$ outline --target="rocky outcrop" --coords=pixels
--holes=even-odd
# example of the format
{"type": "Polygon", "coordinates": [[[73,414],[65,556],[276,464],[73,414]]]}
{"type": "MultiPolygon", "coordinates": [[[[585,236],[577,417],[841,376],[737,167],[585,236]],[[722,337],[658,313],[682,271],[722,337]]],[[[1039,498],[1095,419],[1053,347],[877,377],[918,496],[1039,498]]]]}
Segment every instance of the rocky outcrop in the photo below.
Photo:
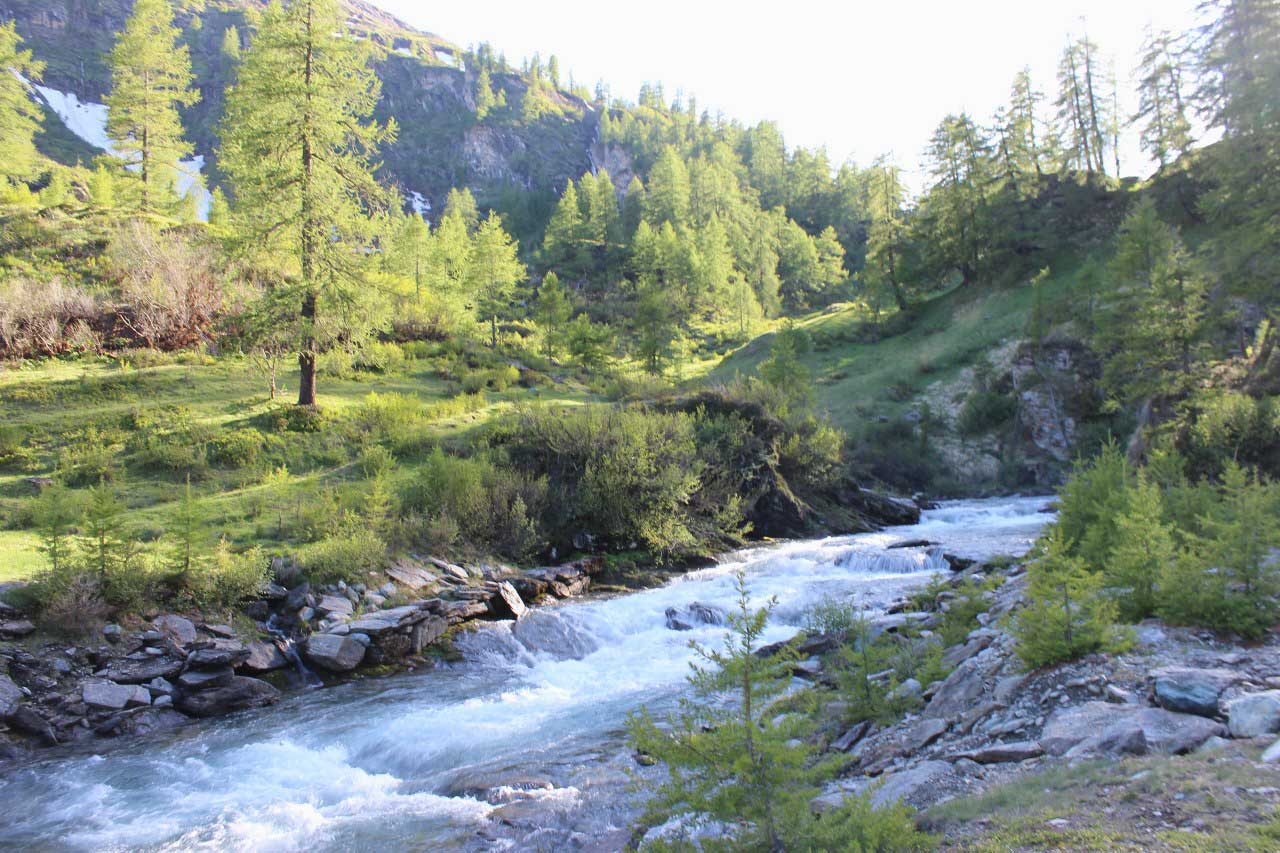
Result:
{"type": "Polygon", "coordinates": [[[1164,667],[1153,672],[1153,690],[1155,701],[1162,707],[1171,711],[1214,717],[1219,714],[1219,702],[1224,690],[1238,680],[1238,674],[1228,669],[1200,669],[1184,667],[1164,667]]]}
{"type": "Polygon", "coordinates": [[[1076,754],[1107,752],[1134,739],[1125,732],[1139,731],[1149,751],[1176,755],[1191,752],[1211,737],[1226,735],[1226,730],[1221,724],[1197,715],[1176,713],[1161,708],[1139,707],[1097,701],[1056,711],[1046,725],[1039,741],[1047,753],[1063,756],[1076,749],[1076,754]]]}
{"type": "Polygon", "coordinates": [[[1048,340],[1038,343],[1025,342],[1015,353],[1011,369],[1014,392],[1017,404],[1016,421],[1020,438],[1020,448],[1029,479],[1039,485],[1054,485],[1061,481],[1074,456],[1080,420],[1097,408],[1098,402],[1095,381],[1099,374],[1098,363],[1083,342],[1071,340],[1048,340]]]}

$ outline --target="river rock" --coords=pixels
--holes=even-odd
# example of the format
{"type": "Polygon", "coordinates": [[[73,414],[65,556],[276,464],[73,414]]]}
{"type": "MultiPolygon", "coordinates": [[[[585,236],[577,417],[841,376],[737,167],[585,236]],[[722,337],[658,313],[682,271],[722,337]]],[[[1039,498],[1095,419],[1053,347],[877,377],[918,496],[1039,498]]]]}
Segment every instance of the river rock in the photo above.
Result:
{"type": "Polygon", "coordinates": [[[6,675],[0,673],[0,719],[6,718],[15,712],[25,697],[23,691],[6,675]]]}
{"type": "Polygon", "coordinates": [[[288,590],[283,600],[282,609],[288,613],[294,613],[301,609],[306,605],[308,597],[310,593],[310,583],[304,582],[288,590]]]}
{"type": "Polygon", "coordinates": [[[151,703],[150,691],[139,685],[128,685],[116,684],[109,681],[87,681],[82,684],[81,694],[83,703],[92,707],[107,710],[121,710],[127,707],[147,705],[151,703]]]}
{"type": "Polygon", "coordinates": [[[22,619],[11,619],[0,621],[0,638],[9,639],[14,639],[23,637],[35,632],[35,625],[30,620],[22,619]]]}
{"type": "Polygon", "coordinates": [[[1077,745],[1110,732],[1114,734],[1122,730],[1111,727],[1131,720],[1141,731],[1150,750],[1165,754],[1182,754],[1193,750],[1210,737],[1225,734],[1224,726],[1201,716],[1176,713],[1160,708],[1127,706],[1095,701],[1078,706],[1059,709],[1050,717],[1039,740],[1047,753],[1061,756],[1077,745]]]}
{"type": "Polygon", "coordinates": [[[723,610],[717,607],[697,602],[693,602],[682,607],[670,607],[665,610],[665,623],[667,628],[678,631],[685,631],[690,630],[696,625],[720,625],[724,624],[726,616],[723,610]]]}
{"type": "Polygon", "coordinates": [[[1039,757],[1045,753],[1043,747],[1037,741],[1019,741],[1004,743],[995,743],[953,756],[954,759],[967,759],[980,764],[988,764],[1018,762],[1039,757]]]}
{"type": "Polygon", "coordinates": [[[831,750],[839,752],[847,752],[863,738],[869,730],[871,725],[869,721],[862,721],[853,726],[832,742],[830,746],[831,750]]]}
{"type": "Polygon", "coordinates": [[[125,659],[114,662],[105,670],[97,674],[106,679],[123,684],[141,684],[156,678],[171,678],[181,672],[185,664],[183,660],[168,656],[150,656],[140,660],[131,660],[125,659]]]}
{"type": "Polygon", "coordinates": [[[1280,740],[1277,740],[1262,753],[1260,760],[1264,763],[1276,763],[1280,762],[1280,740]]]}
{"type": "Polygon", "coordinates": [[[247,647],[248,655],[240,667],[251,673],[263,673],[283,669],[289,665],[288,660],[275,643],[259,640],[251,640],[247,647]]]}
{"type": "Polygon", "coordinates": [[[949,727],[948,721],[940,719],[933,718],[923,720],[910,729],[906,735],[906,744],[910,752],[919,751],[930,745],[945,733],[949,727]]]}
{"type": "Polygon", "coordinates": [[[155,627],[180,647],[189,645],[195,642],[197,637],[195,624],[187,618],[174,614],[163,614],[152,621],[155,627]]]}
{"type": "Polygon", "coordinates": [[[224,686],[230,683],[234,675],[234,671],[229,667],[221,669],[211,670],[193,670],[183,673],[178,679],[178,685],[185,690],[197,691],[224,686]]]}
{"type": "MultiPolygon", "coordinates": [[[[318,667],[335,672],[345,672],[354,669],[363,661],[366,650],[365,646],[348,636],[341,636],[330,634],[315,634],[308,639],[304,647],[307,659],[318,667]]],[[[359,629],[368,634],[369,630],[359,629]]]]}
{"type": "Polygon", "coordinates": [[[320,600],[315,608],[318,613],[327,617],[348,618],[352,615],[354,608],[352,603],[346,596],[334,595],[325,595],[320,600]]]}
{"type": "Polygon", "coordinates": [[[964,661],[945,679],[924,710],[924,716],[931,717],[952,718],[963,713],[972,707],[985,691],[985,682],[1000,662],[985,660],[983,654],[964,661]]]}
{"type": "Polygon", "coordinates": [[[1237,673],[1223,669],[1204,669],[1180,667],[1164,667],[1153,672],[1155,701],[1162,707],[1175,712],[1196,714],[1201,716],[1212,717],[1218,714],[1219,699],[1223,691],[1238,679],[1237,673]]]}
{"type": "Polygon", "coordinates": [[[1271,690],[1266,692],[1242,695],[1228,703],[1225,709],[1231,736],[1238,738],[1253,738],[1280,731],[1280,690],[1271,690]]]}
{"type": "Polygon", "coordinates": [[[517,620],[523,617],[527,613],[528,609],[517,590],[510,582],[502,581],[497,586],[498,597],[494,601],[500,601],[510,615],[517,620]]]}
{"type": "Polygon", "coordinates": [[[234,711],[271,705],[280,698],[280,692],[270,684],[254,678],[235,676],[227,685],[184,695],[177,701],[177,707],[182,711],[192,716],[203,717],[217,716],[234,711]]]}
{"type": "Polygon", "coordinates": [[[227,667],[237,667],[247,659],[249,655],[248,649],[238,643],[222,641],[222,644],[210,648],[198,649],[192,652],[187,659],[187,666],[191,669],[211,669],[227,667]]]}
{"type": "MultiPolygon", "coordinates": [[[[439,581],[437,577],[415,562],[405,559],[399,559],[385,573],[397,584],[414,591],[436,584],[439,581]]],[[[394,588],[385,594],[389,596],[395,592],[394,588]]]]}
{"type": "Polygon", "coordinates": [[[102,630],[103,637],[110,643],[114,645],[120,642],[123,637],[124,633],[122,626],[112,623],[104,626],[102,630]]]}

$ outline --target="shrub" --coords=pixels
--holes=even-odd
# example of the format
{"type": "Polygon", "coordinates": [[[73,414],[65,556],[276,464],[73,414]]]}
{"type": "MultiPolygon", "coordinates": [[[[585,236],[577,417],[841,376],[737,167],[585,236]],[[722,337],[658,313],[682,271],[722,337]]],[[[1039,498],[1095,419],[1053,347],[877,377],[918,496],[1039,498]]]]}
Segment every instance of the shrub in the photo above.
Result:
{"type": "Polygon", "coordinates": [[[59,453],[57,467],[61,480],[69,486],[82,486],[96,484],[103,480],[110,481],[116,477],[119,469],[118,458],[120,447],[91,425],[78,435],[70,437],[67,444],[59,453]]]}
{"type": "Polygon", "coordinates": [[[1188,413],[1177,437],[1177,446],[1186,460],[1188,472],[1193,479],[1221,476],[1230,460],[1280,477],[1280,411],[1273,397],[1254,398],[1240,392],[1215,390],[1202,393],[1191,401],[1188,413]]]}
{"type": "Polygon", "coordinates": [[[302,566],[308,577],[315,583],[332,583],[340,580],[348,582],[366,582],[368,574],[381,568],[386,562],[386,545],[373,531],[354,525],[303,549],[299,555],[302,566]]]}
{"type": "Polygon", "coordinates": [[[118,314],[121,321],[151,348],[186,345],[196,340],[200,329],[210,322],[222,304],[222,290],[211,244],[197,239],[182,230],[161,231],[145,220],[133,219],[120,227],[109,246],[108,261],[120,278],[120,296],[125,309],[118,314]]]}
{"type": "Polygon", "coordinates": [[[1120,617],[1127,621],[1138,621],[1155,613],[1157,585],[1160,574],[1177,560],[1172,528],[1162,522],[1163,508],[1159,488],[1145,476],[1126,491],[1124,511],[1116,521],[1114,546],[1105,561],[1104,574],[1108,588],[1117,598],[1120,617]]]}
{"type": "Polygon", "coordinates": [[[1069,661],[1095,651],[1121,649],[1127,644],[1127,634],[1115,626],[1116,604],[1103,593],[1103,575],[1087,570],[1081,558],[1071,554],[1068,541],[1061,525],[1055,525],[1040,544],[1041,554],[1029,565],[1029,584],[1026,603],[1014,619],[1013,632],[1017,640],[1017,653],[1028,667],[1034,668],[1062,661],[1069,661]]]}
{"type": "Polygon", "coordinates": [[[1010,395],[988,390],[979,390],[968,395],[958,417],[957,424],[959,430],[966,435],[977,435],[995,431],[1012,421],[1017,409],[1016,399],[1010,395]]]}
{"type": "Polygon", "coordinates": [[[381,445],[373,445],[363,449],[357,462],[357,468],[365,478],[370,479],[387,475],[395,468],[395,459],[392,453],[381,445]]]}
{"type": "Polygon", "coordinates": [[[403,369],[405,361],[405,352],[400,346],[394,343],[387,343],[374,341],[367,344],[358,351],[354,357],[353,366],[359,370],[384,374],[397,372],[403,369]]]}
{"type": "Polygon", "coordinates": [[[43,587],[37,595],[42,598],[39,621],[42,626],[55,633],[73,637],[100,635],[99,630],[112,610],[104,600],[99,582],[90,574],[75,572],[58,578],[48,575],[37,578],[35,585],[43,587]]]}
{"type": "Polygon", "coordinates": [[[694,545],[687,504],[699,483],[699,468],[692,419],[681,413],[657,413],[636,409],[587,409],[564,413],[529,408],[508,424],[502,436],[515,463],[536,476],[546,476],[550,490],[548,505],[552,529],[565,542],[581,531],[588,531],[621,546],[636,542],[658,551],[678,551],[694,545]]]}
{"type": "Polygon", "coordinates": [[[230,468],[245,468],[254,465],[266,439],[261,432],[254,428],[240,428],[218,434],[208,442],[208,453],[209,461],[217,465],[230,468]]]}
{"type": "Polygon", "coordinates": [[[198,570],[189,575],[190,593],[196,605],[202,609],[226,609],[231,608],[246,600],[260,596],[263,587],[270,578],[270,561],[261,549],[256,547],[243,553],[234,553],[224,538],[217,545],[211,558],[198,570]]]}
{"type": "Polygon", "coordinates": [[[1085,568],[1095,571],[1103,566],[1116,541],[1116,521],[1124,511],[1132,472],[1120,447],[1111,441],[1092,462],[1078,464],[1060,493],[1057,527],[1060,531],[1069,553],[1080,557],[1085,568]]]}
{"type": "Polygon", "coordinates": [[[1256,639],[1276,624],[1280,612],[1280,489],[1231,463],[1224,474],[1218,507],[1203,520],[1204,536],[1196,538],[1193,549],[1181,559],[1168,564],[1161,581],[1159,610],[1164,617],[1175,623],[1201,625],[1256,639]]]}

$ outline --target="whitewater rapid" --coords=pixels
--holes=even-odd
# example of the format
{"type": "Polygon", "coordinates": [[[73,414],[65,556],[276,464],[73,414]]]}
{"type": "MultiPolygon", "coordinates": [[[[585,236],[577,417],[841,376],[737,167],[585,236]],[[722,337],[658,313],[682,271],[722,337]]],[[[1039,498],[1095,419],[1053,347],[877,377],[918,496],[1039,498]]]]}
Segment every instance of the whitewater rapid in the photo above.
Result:
{"type": "Polygon", "coordinates": [[[669,630],[664,611],[697,602],[730,611],[735,603],[733,573],[744,568],[753,602],[778,601],[764,642],[792,637],[810,605],[849,598],[872,614],[948,566],[922,548],[885,550],[898,540],[927,539],[970,559],[1024,553],[1048,517],[1042,497],[947,503],[925,513],[919,524],[871,534],[787,543],[729,554],[718,565],[682,576],[660,588],[623,595],[588,599],[536,610],[519,623],[488,623],[458,639],[463,664],[294,694],[271,708],[94,749],[57,752],[0,778],[0,838],[5,846],[55,850],[153,849],[160,850],[576,849],[625,830],[640,805],[627,783],[634,768],[621,728],[628,714],[643,704],[660,715],[680,697],[691,660],[690,639],[717,646],[725,628],[699,624],[690,631],[669,630]]]}

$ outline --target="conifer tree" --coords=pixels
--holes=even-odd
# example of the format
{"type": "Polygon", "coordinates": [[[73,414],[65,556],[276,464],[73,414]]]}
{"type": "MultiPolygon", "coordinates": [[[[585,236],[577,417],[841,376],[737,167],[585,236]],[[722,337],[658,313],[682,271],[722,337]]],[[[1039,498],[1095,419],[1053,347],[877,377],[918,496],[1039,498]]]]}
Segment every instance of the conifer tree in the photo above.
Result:
{"type": "Polygon", "coordinates": [[[633,176],[629,183],[624,196],[621,216],[622,238],[628,241],[632,239],[643,218],[645,208],[647,203],[646,192],[643,184],[638,176],[633,176]]]}
{"type": "Polygon", "coordinates": [[[544,277],[538,290],[534,308],[534,319],[543,331],[543,347],[545,355],[551,358],[555,355],[564,326],[570,319],[573,309],[568,295],[555,272],[548,272],[544,277]]]}
{"type": "Polygon", "coordinates": [[[517,256],[517,246],[503,228],[501,221],[495,213],[490,213],[477,230],[467,271],[467,287],[475,302],[479,318],[489,320],[491,335],[491,347],[497,347],[497,317],[509,307],[517,285],[525,279],[526,269],[517,256]]]}
{"type": "Polygon", "coordinates": [[[575,261],[583,229],[581,210],[578,193],[573,181],[566,181],[566,187],[557,204],[545,231],[543,245],[543,259],[549,266],[566,267],[575,261]]]}
{"type": "Polygon", "coordinates": [[[43,489],[35,502],[33,517],[40,542],[40,547],[49,562],[50,570],[55,576],[67,568],[72,558],[70,539],[74,524],[81,516],[81,509],[73,493],[59,482],[43,489]]]}
{"type": "Polygon", "coordinates": [[[188,585],[194,580],[196,566],[199,559],[204,520],[203,514],[191,488],[190,476],[188,475],[183,492],[174,511],[170,528],[174,538],[173,562],[175,567],[188,585]]]}
{"type": "Polygon", "coordinates": [[[883,156],[875,161],[868,184],[868,211],[870,220],[867,241],[867,255],[863,275],[875,286],[885,284],[891,292],[899,310],[905,310],[907,303],[905,289],[900,272],[900,246],[903,229],[903,208],[906,198],[906,191],[900,177],[900,170],[883,156]]]}
{"type": "Polygon", "coordinates": [[[690,207],[690,182],[688,169],[673,146],[665,146],[649,174],[645,213],[650,223],[656,226],[669,221],[672,225],[687,223],[690,207]]]}
{"type": "Polygon", "coordinates": [[[982,268],[990,250],[988,193],[992,180],[988,140],[967,114],[946,116],[932,135],[928,151],[930,175],[933,181],[923,205],[924,219],[929,229],[931,245],[941,266],[959,271],[963,285],[972,283],[982,268]]]}
{"type": "Polygon", "coordinates": [[[85,555],[86,561],[104,585],[109,583],[112,576],[127,560],[128,548],[122,523],[125,506],[114,489],[104,480],[100,480],[99,484],[89,490],[89,496],[82,523],[85,555]]]}
{"type": "Polygon", "coordinates": [[[1024,68],[1016,74],[1011,89],[1005,129],[1012,158],[1017,167],[1026,172],[1034,172],[1037,177],[1043,176],[1043,156],[1046,143],[1046,134],[1039,117],[1040,104],[1044,99],[1044,94],[1034,86],[1029,68],[1024,68]]]}
{"type": "Polygon", "coordinates": [[[31,176],[37,155],[34,138],[42,123],[43,114],[40,108],[32,99],[27,83],[40,81],[44,64],[33,59],[31,51],[21,49],[22,39],[17,33],[15,22],[0,23],[0,178],[19,179],[31,176]]]}
{"type": "Polygon", "coordinates": [[[234,25],[226,27],[223,33],[222,46],[221,50],[223,58],[232,65],[238,64],[241,58],[241,43],[239,31],[234,25]]]}
{"type": "Polygon", "coordinates": [[[453,187],[447,194],[442,216],[446,218],[455,217],[464,224],[468,233],[474,233],[480,222],[479,208],[473,195],[468,187],[457,188],[453,187]]]}
{"type": "Polygon", "coordinates": [[[487,66],[482,66],[477,76],[475,87],[476,120],[483,121],[496,105],[496,98],[493,91],[491,76],[487,66]]]}
{"type": "Polygon", "coordinates": [[[1157,606],[1157,590],[1161,572],[1178,558],[1175,547],[1172,528],[1164,522],[1164,509],[1159,487],[1147,477],[1140,477],[1138,481],[1126,491],[1124,510],[1116,521],[1115,532],[1116,546],[1107,557],[1104,567],[1105,582],[1118,596],[1119,616],[1127,621],[1135,622],[1154,614],[1157,606]]]}
{"type": "Polygon", "coordinates": [[[1061,137],[1063,141],[1066,167],[1092,173],[1105,174],[1106,140],[1103,133],[1107,125],[1107,107],[1102,89],[1103,73],[1097,45],[1086,36],[1074,40],[1064,49],[1058,71],[1059,90],[1056,105],[1061,137]]]}
{"type": "Polygon", "coordinates": [[[177,43],[181,31],[173,24],[173,12],[168,0],[138,0],[110,55],[111,89],[107,99],[108,113],[106,130],[115,148],[128,163],[136,166],[140,184],[140,210],[145,213],[156,211],[159,200],[173,187],[180,161],[191,154],[192,147],[184,138],[179,108],[193,105],[200,96],[191,85],[193,80],[188,48],[177,43]]]}
{"type": "Polygon", "coordinates": [[[1162,166],[1167,165],[1171,160],[1188,152],[1193,142],[1184,81],[1185,72],[1182,49],[1175,37],[1167,31],[1152,32],[1148,30],[1144,42],[1138,70],[1139,109],[1133,120],[1142,123],[1140,141],[1144,150],[1162,166]]]}
{"type": "Polygon", "coordinates": [[[1041,542],[1041,554],[1030,564],[1027,602],[1014,619],[1013,632],[1017,640],[1017,653],[1028,666],[1033,668],[1060,661],[1072,660],[1095,651],[1123,648],[1126,636],[1115,628],[1116,608],[1114,602],[1103,593],[1103,577],[1101,572],[1090,572],[1081,559],[1071,553],[1069,543],[1059,527],[1055,526],[1041,542]]]}
{"type": "Polygon", "coordinates": [[[373,178],[373,157],[380,142],[394,137],[394,125],[383,127],[367,120],[378,100],[379,80],[367,65],[367,44],[346,37],[344,19],[335,0],[294,0],[286,7],[268,5],[240,68],[237,84],[228,92],[222,137],[221,167],[228,173],[235,195],[239,245],[281,259],[289,275],[296,277],[301,323],[299,405],[316,405],[316,363],[320,341],[316,325],[323,305],[351,297],[354,273],[373,237],[368,210],[387,207],[389,199],[373,178]]]}
{"type": "Polygon", "coordinates": [[[1113,300],[1103,338],[1109,352],[1104,370],[1104,384],[1114,393],[1127,400],[1177,394],[1188,387],[1197,358],[1207,287],[1205,277],[1173,228],[1162,222],[1151,199],[1143,198],[1122,223],[1110,271],[1119,289],[1113,300]]]}

